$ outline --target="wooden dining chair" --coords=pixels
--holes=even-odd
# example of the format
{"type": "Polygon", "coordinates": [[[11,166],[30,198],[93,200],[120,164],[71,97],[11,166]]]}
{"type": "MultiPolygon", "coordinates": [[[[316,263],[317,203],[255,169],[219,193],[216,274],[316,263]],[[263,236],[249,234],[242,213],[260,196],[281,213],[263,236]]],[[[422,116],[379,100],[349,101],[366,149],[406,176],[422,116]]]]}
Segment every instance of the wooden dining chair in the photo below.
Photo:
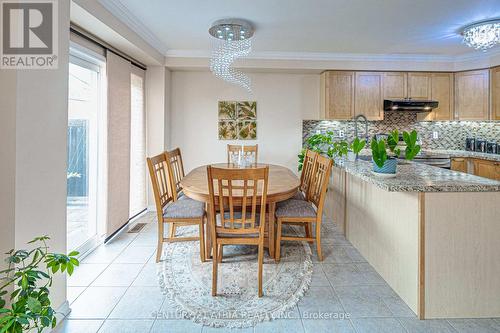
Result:
{"type": "Polygon", "coordinates": [[[308,189],[307,200],[298,200],[292,199],[281,202],[277,204],[276,214],[277,220],[277,235],[275,255],[276,261],[280,260],[281,241],[316,241],[318,260],[323,261],[321,249],[321,227],[323,207],[333,161],[325,156],[318,155],[313,167],[311,183],[308,189]],[[315,223],[315,227],[316,234],[314,238],[306,233],[306,237],[294,236],[282,236],[282,224],[302,225],[315,223]]]}
{"type": "MultiPolygon", "coordinates": [[[[183,162],[181,153],[180,148],[176,148],[170,151],[165,151],[166,157],[167,155],[167,160],[170,166],[169,178],[169,182],[174,185],[173,187],[175,190],[173,194],[174,196],[174,200],[185,199],[182,189],[181,180],[185,177],[183,162]]],[[[169,237],[174,238],[176,234],[176,229],[178,225],[174,222],[169,224],[169,237]]]]}
{"type": "Polygon", "coordinates": [[[249,169],[227,169],[208,166],[207,170],[210,205],[210,226],[213,251],[212,297],[217,295],[217,273],[219,258],[223,256],[220,252],[223,245],[258,245],[258,296],[262,297],[262,278],[264,246],[264,235],[269,166],[249,169]],[[257,192],[261,192],[260,199],[257,192]]]}
{"type": "Polygon", "coordinates": [[[258,161],[258,144],[249,146],[235,145],[228,144],[227,147],[227,162],[228,164],[233,162],[233,156],[238,156],[239,152],[243,149],[244,156],[248,157],[252,157],[254,161],[253,165],[257,165],[258,161]]]}
{"type": "Polygon", "coordinates": [[[307,200],[308,191],[312,177],[312,174],[314,166],[318,153],[314,151],[308,149],[305,151],[302,170],[300,180],[300,185],[297,194],[292,198],[300,200],[307,200]]]}
{"type": "Polygon", "coordinates": [[[178,198],[178,197],[182,196],[182,188],[181,181],[185,176],[183,163],[180,148],[176,148],[172,150],[165,152],[167,156],[167,161],[169,162],[171,169],[170,177],[170,181],[175,185],[175,191],[174,195],[178,198]]]}
{"type": "Polygon", "coordinates": [[[148,167],[152,184],[156,207],[158,222],[158,238],[156,262],[160,262],[163,242],[193,241],[200,240],[200,258],[203,263],[205,260],[204,229],[204,223],[206,215],[204,203],[187,198],[181,200],[177,200],[175,188],[175,183],[171,182],[172,177],[171,175],[172,171],[168,159],[167,154],[163,153],[147,159],[148,167]],[[199,225],[199,237],[170,237],[164,238],[164,224],[171,224],[174,223],[179,226],[199,225]]]}

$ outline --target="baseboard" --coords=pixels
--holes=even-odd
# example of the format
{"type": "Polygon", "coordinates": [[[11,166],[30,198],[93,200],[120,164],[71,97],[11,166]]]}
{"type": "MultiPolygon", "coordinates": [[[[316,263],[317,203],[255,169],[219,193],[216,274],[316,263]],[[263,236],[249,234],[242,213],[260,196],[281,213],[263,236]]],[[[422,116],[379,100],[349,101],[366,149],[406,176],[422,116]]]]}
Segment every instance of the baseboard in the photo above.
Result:
{"type": "Polygon", "coordinates": [[[67,316],[71,311],[70,305],[68,300],[67,300],[62,304],[60,305],[56,311],[57,312],[63,315],[63,316],[67,316]]]}
{"type": "Polygon", "coordinates": [[[68,301],[66,300],[65,302],[56,309],[56,316],[57,324],[55,328],[53,329],[44,330],[44,332],[50,333],[51,332],[55,332],[69,314],[71,311],[70,305],[68,301]]]}

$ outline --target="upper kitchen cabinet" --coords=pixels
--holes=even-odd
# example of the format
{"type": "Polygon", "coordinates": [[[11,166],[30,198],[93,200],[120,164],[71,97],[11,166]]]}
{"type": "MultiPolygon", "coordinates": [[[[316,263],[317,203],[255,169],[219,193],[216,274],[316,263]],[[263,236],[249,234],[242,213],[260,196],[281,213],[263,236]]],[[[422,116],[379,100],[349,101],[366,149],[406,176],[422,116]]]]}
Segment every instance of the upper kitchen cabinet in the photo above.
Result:
{"type": "Polygon", "coordinates": [[[426,113],[418,113],[418,120],[425,120],[438,121],[451,120],[453,119],[454,93],[454,78],[452,73],[430,73],[430,99],[433,100],[438,101],[438,107],[432,110],[432,112],[426,113]]]}
{"type": "Polygon", "coordinates": [[[384,99],[402,99],[407,98],[408,88],[407,89],[408,78],[408,74],[404,72],[387,72],[383,74],[383,93],[384,99]]]}
{"type": "Polygon", "coordinates": [[[364,114],[368,120],[383,120],[384,115],[383,110],[383,79],[384,73],[378,72],[355,72],[355,115],[364,114]]]}
{"type": "Polygon", "coordinates": [[[494,120],[500,120],[500,66],[493,68],[490,70],[491,82],[491,101],[492,105],[491,112],[491,119],[494,120]]]}
{"type": "Polygon", "coordinates": [[[489,70],[476,70],[474,71],[470,71],[455,73],[455,117],[459,120],[488,120],[489,100],[489,70]]]}
{"type": "Polygon", "coordinates": [[[355,76],[354,72],[344,71],[328,71],[321,74],[321,86],[320,90],[321,98],[320,102],[321,110],[321,118],[326,119],[351,119],[354,115],[354,96],[355,76]]]}
{"type": "Polygon", "coordinates": [[[428,73],[410,72],[408,75],[408,92],[407,97],[414,99],[429,100],[431,97],[431,80],[432,74],[428,73]]]}

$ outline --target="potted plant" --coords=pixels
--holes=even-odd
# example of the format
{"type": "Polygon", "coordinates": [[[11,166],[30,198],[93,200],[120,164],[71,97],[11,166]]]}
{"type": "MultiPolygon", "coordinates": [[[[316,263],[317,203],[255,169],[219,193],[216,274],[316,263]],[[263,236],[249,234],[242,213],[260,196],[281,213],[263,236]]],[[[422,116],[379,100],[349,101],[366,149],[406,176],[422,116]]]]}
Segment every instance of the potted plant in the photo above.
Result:
{"type": "Polygon", "coordinates": [[[327,131],[325,134],[319,133],[313,135],[308,138],[305,143],[304,147],[298,156],[299,162],[298,166],[298,170],[301,171],[302,170],[304,155],[305,157],[305,150],[308,149],[312,150],[320,154],[327,156],[332,159],[336,157],[341,157],[347,155],[348,151],[349,145],[346,141],[342,140],[335,140],[333,131],[327,131]]]}
{"type": "MultiPolygon", "coordinates": [[[[400,149],[397,146],[399,139],[399,132],[395,130],[389,134],[387,139],[372,140],[371,145],[373,165],[373,172],[380,174],[395,176],[397,169],[397,160],[401,153],[400,149]],[[387,150],[388,147],[389,153],[387,150]]],[[[418,136],[417,132],[414,129],[411,133],[403,132],[403,139],[406,144],[405,155],[405,160],[413,160],[416,155],[420,152],[421,146],[417,144],[418,136]]]]}
{"type": "Polygon", "coordinates": [[[351,141],[350,147],[352,151],[355,156],[355,160],[359,160],[358,159],[359,154],[366,144],[366,140],[364,139],[360,139],[356,137],[352,142],[351,141]]]}
{"type": "Polygon", "coordinates": [[[53,274],[66,271],[70,276],[73,272],[74,267],[80,265],[76,257],[79,252],[73,251],[67,255],[48,252],[47,240],[49,240],[49,236],[40,236],[27,243],[39,245],[32,250],[10,250],[7,254],[6,262],[8,263],[8,268],[0,272],[0,333],[18,333],[30,331],[42,332],[46,328],[54,328],[57,323],[55,310],[51,307],[50,292],[49,288],[52,284],[53,274]],[[6,298],[11,303],[7,304],[6,298]]]}

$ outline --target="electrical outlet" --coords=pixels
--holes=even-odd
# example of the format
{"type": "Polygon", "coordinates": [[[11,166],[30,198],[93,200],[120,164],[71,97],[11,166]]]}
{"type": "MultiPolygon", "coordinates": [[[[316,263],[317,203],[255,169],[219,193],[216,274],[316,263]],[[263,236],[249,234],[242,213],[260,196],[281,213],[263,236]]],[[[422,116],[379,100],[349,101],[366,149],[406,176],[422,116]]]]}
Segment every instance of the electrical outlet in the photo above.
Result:
{"type": "Polygon", "coordinates": [[[432,135],[433,139],[439,139],[439,133],[437,131],[433,131],[432,135]]]}
{"type": "Polygon", "coordinates": [[[344,130],[339,130],[338,133],[339,131],[339,136],[342,137],[346,136],[345,135],[345,134],[344,130]]]}

